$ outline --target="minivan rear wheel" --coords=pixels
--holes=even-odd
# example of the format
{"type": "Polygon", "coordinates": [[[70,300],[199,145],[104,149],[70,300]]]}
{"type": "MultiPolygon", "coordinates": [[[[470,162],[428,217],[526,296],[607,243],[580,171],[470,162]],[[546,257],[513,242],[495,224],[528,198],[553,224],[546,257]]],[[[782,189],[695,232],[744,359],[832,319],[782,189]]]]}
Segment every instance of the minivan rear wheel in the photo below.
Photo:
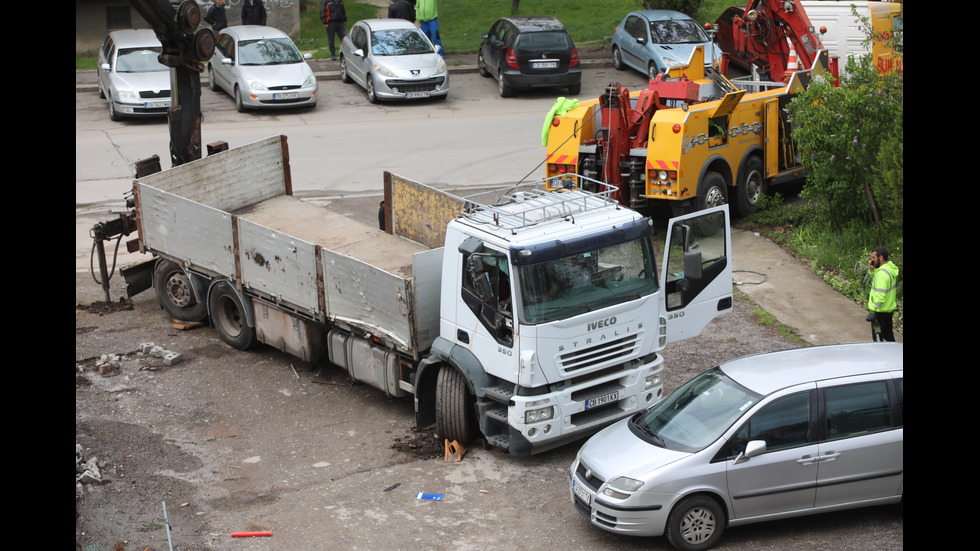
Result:
{"type": "Polygon", "coordinates": [[[703,496],[692,496],[682,500],[671,512],[667,522],[666,535],[669,542],[677,549],[683,551],[704,551],[714,546],[720,539],[725,527],[725,519],[723,511],[717,502],[709,497],[703,496]]]}

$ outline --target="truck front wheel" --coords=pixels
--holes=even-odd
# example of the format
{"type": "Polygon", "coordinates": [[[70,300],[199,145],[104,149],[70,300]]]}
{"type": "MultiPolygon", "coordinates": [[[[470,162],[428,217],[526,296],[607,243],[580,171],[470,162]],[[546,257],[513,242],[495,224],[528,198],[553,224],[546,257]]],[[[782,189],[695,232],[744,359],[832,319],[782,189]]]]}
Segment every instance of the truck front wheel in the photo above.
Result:
{"type": "Polygon", "coordinates": [[[207,305],[202,301],[197,301],[190,279],[179,265],[171,261],[163,260],[156,264],[153,275],[154,287],[158,300],[163,308],[174,319],[186,322],[198,322],[204,320],[207,316],[207,305]]]}
{"type": "Polygon", "coordinates": [[[209,297],[209,307],[214,325],[221,339],[227,344],[239,350],[247,350],[254,347],[257,343],[255,328],[248,325],[246,314],[245,305],[239,295],[227,282],[221,282],[216,284],[209,297]]]}
{"type": "Polygon", "coordinates": [[[436,429],[440,438],[456,441],[465,445],[469,444],[474,438],[473,398],[468,391],[465,380],[460,372],[449,366],[442,366],[438,374],[436,388],[436,429]]]}

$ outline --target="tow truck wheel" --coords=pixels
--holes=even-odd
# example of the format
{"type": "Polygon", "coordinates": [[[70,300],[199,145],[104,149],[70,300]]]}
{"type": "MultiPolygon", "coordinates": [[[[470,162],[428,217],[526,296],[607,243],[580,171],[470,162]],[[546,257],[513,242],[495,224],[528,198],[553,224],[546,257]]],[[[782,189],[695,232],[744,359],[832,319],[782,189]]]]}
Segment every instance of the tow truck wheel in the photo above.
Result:
{"type": "Polygon", "coordinates": [[[227,344],[239,350],[247,350],[254,347],[257,343],[256,333],[254,327],[250,327],[247,322],[245,304],[229,283],[223,281],[215,285],[210,294],[209,303],[213,323],[221,339],[227,344]]]}
{"type": "Polygon", "coordinates": [[[765,179],[763,175],[762,161],[756,156],[752,156],[746,160],[745,168],[743,168],[741,180],[736,190],[736,205],[739,215],[744,217],[754,213],[758,210],[758,202],[760,198],[766,191],[765,179]]]}
{"type": "Polygon", "coordinates": [[[449,366],[443,366],[438,373],[436,389],[436,429],[439,437],[467,445],[473,440],[474,436],[473,400],[468,391],[465,380],[460,372],[449,366]]]}
{"type": "Polygon", "coordinates": [[[174,319],[186,322],[198,322],[204,320],[207,316],[207,305],[202,301],[197,300],[189,278],[178,264],[165,260],[155,264],[153,276],[154,287],[159,302],[165,311],[174,319]]]}
{"type": "Polygon", "coordinates": [[[716,172],[708,172],[704,177],[699,187],[698,200],[698,210],[701,210],[722,205],[728,203],[727,188],[724,179],[721,175],[716,172]]]}
{"type": "Polygon", "coordinates": [[[709,549],[716,544],[721,537],[725,526],[724,514],[719,504],[709,497],[703,496],[693,496],[683,500],[672,510],[667,522],[666,535],[669,542],[677,549],[684,551],[701,551],[709,549]]]}

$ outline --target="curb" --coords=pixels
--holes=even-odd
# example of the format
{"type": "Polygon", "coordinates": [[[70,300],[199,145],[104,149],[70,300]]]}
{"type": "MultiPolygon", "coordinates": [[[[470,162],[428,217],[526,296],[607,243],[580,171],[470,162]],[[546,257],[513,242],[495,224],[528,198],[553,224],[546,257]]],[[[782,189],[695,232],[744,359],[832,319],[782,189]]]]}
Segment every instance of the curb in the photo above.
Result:
{"type": "MultiPolygon", "coordinates": [[[[76,82],[76,93],[93,92],[97,92],[98,88],[96,70],[88,70],[86,71],[76,71],[76,80],[84,80],[84,82],[76,82]]],[[[314,74],[318,81],[340,80],[340,75],[339,70],[314,70],[314,74]]],[[[478,72],[478,67],[474,64],[451,65],[448,71],[452,74],[461,74],[474,73],[478,72]]],[[[599,59],[580,60],[584,68],[600,68],[611,67],[611,61],[599,59]]],[[[202,87],[207,85],[209,79],[203,74],[201,78],[202,87]]]]}

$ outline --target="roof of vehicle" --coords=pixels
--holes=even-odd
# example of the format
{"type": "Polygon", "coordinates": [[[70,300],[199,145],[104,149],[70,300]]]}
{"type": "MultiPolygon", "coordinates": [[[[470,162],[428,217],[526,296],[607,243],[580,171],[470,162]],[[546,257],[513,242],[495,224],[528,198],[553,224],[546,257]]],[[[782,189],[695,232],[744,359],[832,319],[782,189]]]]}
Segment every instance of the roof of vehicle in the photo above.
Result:
{"type": "Polygon", "coordinates": [[[505,20],[513,24],[521,32],[566,31],[560,20],[554,16],[511,16],[501,18],[501,20],[505,20]]]}
{"type": "Polygon", "coordinates": [[[640,15],[651,21],[664,20],[674,20],[678,19],[687,20],[693,20],[693,18],[681,12],[670,10],[640,10],[629,13],[632,15],[640,15]]]}
{"type": "Polygon", "coordinates": [[[240,25],[225,28],[218,34],[224,34],[228,33],[233,34],[240,40],[249,40],[267,38],[289,38],[284,32],[277,28],[265,26],[253,25],[240,25]]]}
{"type": "Polygon", "coordinates": [[[158,48],[161,44],[154,31],[149,29],[139,29],[137,30],[121,30],[113,31],[109,33],[117,49],[122,48],[145,47],[149,46],[158,48]]]}
{"type": "Polygon", "coordinates": [[[809,382],[891,371],[903,371],[903,344],[872,342],[818,346],[771,352],[743,357],[721,364],[720,368],[735,381],[750,389],[763,395],[767,395],[779,389],[809,382]]]}
{"type": "Polygon", "coordinates": [[[398,18],[388,18],[384,19],[369,19],[358,21],[367,25],[372,31],[383,30],[412,29],[417,29],[415,24],[406,20],[398,18]]]}

